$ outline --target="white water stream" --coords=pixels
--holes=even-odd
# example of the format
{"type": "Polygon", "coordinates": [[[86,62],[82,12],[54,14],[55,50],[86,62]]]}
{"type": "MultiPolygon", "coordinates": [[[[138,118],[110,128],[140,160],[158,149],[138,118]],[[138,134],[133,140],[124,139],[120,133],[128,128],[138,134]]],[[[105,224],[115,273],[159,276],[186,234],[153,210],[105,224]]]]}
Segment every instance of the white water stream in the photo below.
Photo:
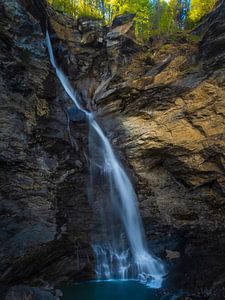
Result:
{"type": "Polygon", "coordinates": [[[76,107],[86,115],[90,130],[89,137],[90,173],[89,197],[93,203],[98,203],[98,208],[94,213],[97,219],[98,227],[94,235],[93,247],[96,259],[96,269],[97,279],[102,280],[106,280],[121,279],[119,280],[137,279],[153,288],[160,288],[162,284],[165,273],[164,266],[160,260],[151,254],[147,246],[142,223],[137,205],[137,197],[130,180],[118,158],[117,158],[109,141],[101,128],[96,121],[93,113],[89,112],[82,107],[71,84],[63,72],[56,64],[49,35],[47,31],[46,38],[50,60],[62,85],[76,107]]]}

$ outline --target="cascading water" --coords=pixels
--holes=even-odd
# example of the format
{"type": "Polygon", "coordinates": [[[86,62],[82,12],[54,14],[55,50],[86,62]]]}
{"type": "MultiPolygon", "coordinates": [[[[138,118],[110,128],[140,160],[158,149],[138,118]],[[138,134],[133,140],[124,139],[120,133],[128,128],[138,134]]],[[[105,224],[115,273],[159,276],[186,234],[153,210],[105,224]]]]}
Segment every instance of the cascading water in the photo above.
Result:
{"type": "Polygon", "coordinates": [[[122,280],[131,279],[138,279],[152,287],[156,288],[160,288],[165,274],[164,267],[160,260],[153,256],[149,251],[145,239],[143,227],[137,206],[137,198],[130,180],[128,176],[116,156],[109,141],[96,121],[94,115],[82,108],[78,100],[75,92],[64,73],[57,65],[54,56],[49,35],[47,31],[46,37],[50,60],[63,87],[74,103],[76,107],[86,115],[90,130],[89,135],[90,177],[89,198],[91,199],[93,206],[98,205],[94,211],[96,219],[96,230],[93,234],[93,247],[96,259],[96,269],[97,279],[102,280],[107,280],[118,279],[122,280]]]}

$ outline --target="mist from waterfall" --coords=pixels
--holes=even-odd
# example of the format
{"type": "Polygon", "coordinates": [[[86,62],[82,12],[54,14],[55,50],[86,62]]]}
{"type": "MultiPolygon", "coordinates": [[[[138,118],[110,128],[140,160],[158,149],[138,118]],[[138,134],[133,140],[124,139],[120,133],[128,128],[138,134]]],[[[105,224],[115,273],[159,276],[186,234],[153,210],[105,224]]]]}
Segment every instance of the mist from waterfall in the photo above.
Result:
{"type": "Polygon", "coordinates": [[[96,267],[95,269],[98,280],[127,280],[131,279],[138,280],[154,288],[160,288],[162,284],[165,273],[164,267],[161,261],[150,252],[147,246],[142,223],[137,205],[137,197],[131,182],[119,159],[117,158],[111,145],[108,139],[95,119],[94,114],[89,112],[82,107],[74,90],[69,81],[61,69],[57,66],[48,32],[47,31],[46,38],[50,60],[62,85],[76,107],[85,114],[89,125],[89,146],[90,168],[90,183],[88,189],[89,199],[93,207],[93,211],[95,219],[95,230],[93,233],[93,248],[96,260],[96,267]]]}

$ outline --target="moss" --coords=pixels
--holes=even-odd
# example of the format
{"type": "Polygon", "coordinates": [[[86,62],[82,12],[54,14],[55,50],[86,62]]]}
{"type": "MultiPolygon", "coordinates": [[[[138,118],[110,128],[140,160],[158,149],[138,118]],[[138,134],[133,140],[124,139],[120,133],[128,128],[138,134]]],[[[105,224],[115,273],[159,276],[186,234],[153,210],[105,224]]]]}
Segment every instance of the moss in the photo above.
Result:
{"type": "Polygon", "coordinates": [[[188,36],[190,42],[194,43],[198,43],[202,40],[203,36],[201,35],[194,35],[192,34],[188,36]]]}

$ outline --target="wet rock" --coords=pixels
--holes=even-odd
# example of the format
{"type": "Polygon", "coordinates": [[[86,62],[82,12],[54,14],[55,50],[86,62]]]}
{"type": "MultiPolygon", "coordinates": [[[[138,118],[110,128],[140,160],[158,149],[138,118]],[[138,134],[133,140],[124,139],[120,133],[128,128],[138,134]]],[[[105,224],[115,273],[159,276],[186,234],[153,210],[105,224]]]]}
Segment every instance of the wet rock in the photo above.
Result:
{"type": "Polygon", "coordinates": [[[74,122],[80,122],[84,121],[82,122],[86,121],[86,114],[83,112],[79,110],[75,107],[70,108],[67,112],[68,112],[69,119],[74,122]]]}
{"type": "Polygon", "coordinates": [[[166,258],[170,260],[171,260],[175,259],[180,258],[180,253],[177,251],[166,250],[166,258]]]}
{"type": "Polygon", "coordinates": [[[57,289],[55,291],[55,296],[59,298],[63,297],[63,292],[61,290],[57,289]]]}
{"type": "Polygon", "coordinates": [[[8,292],[5,298],[5,300],[59,300],[59,297],[54,296],[51,292],[40,288],[31,287],[24,285],[19,285],[11,288],[8,292]]]}

